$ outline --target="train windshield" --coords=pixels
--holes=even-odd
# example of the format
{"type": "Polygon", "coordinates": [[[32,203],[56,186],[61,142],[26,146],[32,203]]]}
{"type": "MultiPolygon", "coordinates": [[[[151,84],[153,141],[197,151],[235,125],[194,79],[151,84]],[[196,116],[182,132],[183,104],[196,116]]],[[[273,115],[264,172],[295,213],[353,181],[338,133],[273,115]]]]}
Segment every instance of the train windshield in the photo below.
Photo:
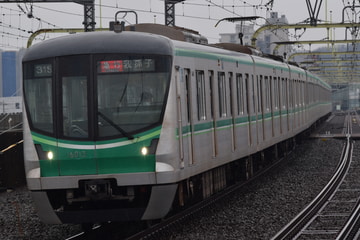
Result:
{"type": "Polygon", "coordinates": [[[93,139],[97,140],[121,137],[133,138],[133,135],[160,124],[164,112],[170,78],[171,58],[167,56],[132,56],[103,54],[105,55],[87,55],[62,57],[33,62],[24,63],[24,98],[32,130],[41,132],[51,136],[80,139],[93,139]]]}
{"type": "Polygon", "coordinates": [[[24,94],[27,105],[27,110],[29,114],[30,118],[29,120],[32,124],[33,128],[38,129],[46,133],[50,134],[54,134],[53,107],[53,96],[52,92],[53,88],[52,73],[52,64],[47,61],[43,61],[41,62],[37,62],[32,65],[31,69],[25,67],[24,71],[29,75],[32,76],[25,81],[24,82],[24,94]]]}
{"type": "Polygon", "coordinates": [[[169,79],[169,68],[163,66],[170,66],[165,59],[141,56],[131,57],[122,57],[115,56],[111,58],[99,59],[97,62],[97,101],[98,131],[99,137],[107,137],[121,133],[131,139],[131,133],[135,132],[153,125],[159,122],[161,118],[168,87],[169,79]]]}

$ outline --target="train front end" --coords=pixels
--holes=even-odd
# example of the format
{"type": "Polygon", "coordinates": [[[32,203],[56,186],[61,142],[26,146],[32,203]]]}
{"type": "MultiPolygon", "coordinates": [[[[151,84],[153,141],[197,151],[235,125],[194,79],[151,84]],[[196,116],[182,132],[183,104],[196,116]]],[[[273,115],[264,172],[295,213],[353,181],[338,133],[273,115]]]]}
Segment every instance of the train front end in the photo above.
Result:
{"type": "Polygon", "coordinates": [[[27,182],[42,221],[49,223],[73,223],[142,220],[164,217],[170,207],[176,191],[176,184],[167,184],[157,185],[156,171],[174,171],[173,167],[165,163],[157,163],[156,154],[162,132],[162,126],[167,104],[171,75],[173,49],[170,40],[146,34],[101,32],[79,34],[46,41],[29,48],[23,60],[24,126],[24,153],[27,182]]]}

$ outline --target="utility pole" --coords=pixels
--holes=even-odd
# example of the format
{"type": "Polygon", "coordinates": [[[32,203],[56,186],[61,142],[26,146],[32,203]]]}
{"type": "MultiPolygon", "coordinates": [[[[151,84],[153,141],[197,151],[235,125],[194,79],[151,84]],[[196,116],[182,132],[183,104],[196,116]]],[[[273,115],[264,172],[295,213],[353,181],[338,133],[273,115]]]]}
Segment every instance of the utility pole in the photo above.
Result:
{"type": "Polygon", "coordinates": [[[84,5],[84,21],[83,23],[84,27],[84,31],[87,32],[94,31],[95,29],[96,22],[95,21],[95,13],[94,0],[85,0],[83,1],[73,1],[76,2],[76,3],[84,5]]]}
{"type": "Polygon", "coordinates": [[[318,1],[318,0],[315,1],[314,5],[312,5],[311,0],[306,0],[307,7],[308,9],[309,17],[309,21],[311,26],[315,26],[317,25],[319,12],[322,4],[322,0],[318,1]]]}
{"type": "Polygon", "coordinates": [[[175,26],[175,4],[180,3],[178,2],[182,2],[185,0],[165,0],[165,25],[168,26],[175,26]]]}

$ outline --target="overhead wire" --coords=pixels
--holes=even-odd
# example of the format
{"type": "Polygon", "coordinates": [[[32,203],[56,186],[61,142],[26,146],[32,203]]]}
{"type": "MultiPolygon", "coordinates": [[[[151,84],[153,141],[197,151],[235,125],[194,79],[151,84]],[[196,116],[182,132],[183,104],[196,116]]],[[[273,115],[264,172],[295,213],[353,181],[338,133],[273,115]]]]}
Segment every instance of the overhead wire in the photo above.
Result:
{"type": "MultiPolygon", "coordinates": [[[[227,7],[240,8],[248,7],[257,8],[261,8],[266,6],[266,4],[262,4],[262,0],[260,2],[261,4],[251,4],[245,1],[238,1],[243,3],[242,5],[228,4],[223,4],[221,5],[216,3],[212,1],[206,1],[215,7],[219,7],[223,9],[223,10],[237,15],[233,9],[233,11],[226,9],[227,7]]],[[[74,13],[67,11],[62,11],[57,9],[46,7],[39,5],[35,5],[31,4],[31,9],[34,8],[38,8],[46,10],[63,14],[81,17],[83,17],[83,15],[82,14],[74,13]]],[[[117,2],[116,1],[116,6],[113,6],[101,4],[101,7],[117,9],[116,8],[136,11],[138,12],[153,13],[165,15],[164,14],[163,12],[156,11],[154,12],[153,10],[149,11],[148,10],[136,9],[119,7],[117,2]]],[[[195,19],[200,19],[218,21],[219,19],[217,18],[196,16],[183,14],[181,17],[183,17],[195,19]]],[[[183,4],[191,6],[204,6],[209,7],[209,4],[205,4],[188,2],[182,2],[182,5],[183,4]]],[[[20,12],[23,14],[27,14],[26,9],[28,11],[30,11],[25,2],[25,6],[26,10],[25,10],[18,4],[18,5],[21,10],[20,12]]],[[[51,26],[55,27],[59,27],[56,25],[39,18],[35,18],[39,21],[46,23],[51,26]]],[[[100,4],[95,4],[95,6],[100,6],[100,4]]],[[[105,17],[103,18],[107,18],[111,19],[111,17],[105,17]]]]}
{"type": "MultiPolygon", "coordinates": [[[[26,15],[27,17],[31,16],[31,18],[38,20],[39,24],[38,28],[41,28],[42,23],[45,23],[52,27],[59,27],[54,24],[34,16],[32,11],[34,11],[37,9],[41,9],[46,10],[50,12],[55,12],[63,14],[72,16],[83,17],[83,14],[74,13],[67,11],[62,11],[57,9],[41,6],[43,5],[35,5],[31,4],[29,8],[25,3],[24,8],[19,4],[17,5],[20,10],[8,8],[4,8],[11,11],[15,11],[18,15],[26,15]],[[31,12],[31,14],[28,13],[31,12]]],[[[195,3],[191,2],[183,2],[182,1],[183,5],[194,6],[201,6],[211,8],[220,8],[224,11],[232,14],[237,16],[241,16],[235,11],[235,8],[245,8],[243,7],[259,8],[266,7],[262,4],[262,0],[260,3],[262,5],[250,4],[245,1],[238,1],[243,4],[219,4],[213,1],[207,1],[208,4],[195,3]],[[231,7],[232,10],[226,9],[231,7]]],[[[164,12],[157,11],[151,10],[153,9],[148,10],[127,8],[119,7],[116,2],[116,6],[113,6],[101,4],[101,7],[107,8],[137,11],[137,12],[152,13],[164,15],[164,12]]],[[[210,20],[218,22],[219,18],[212,17],[210,10],[209,9],[209,14],[207,17],[203,16],[196,16],[187,14],[183,11],[183,15],[176,14],[177,17],[183,17],[191,19],[210,20]]],[[[18,31],[22,32],[26,32],[26,30],[21,28],[12,27],[11,23],[6,25],[6,26],[18,31]]],[[[2,34],[8,36],[15,35],[17,34],[12,34],[8,31],[3,31],[2,34]]],[[[27,37],[19,34],[20,39],[27,37]]],[[[28,30],[27,29],[28,33],[32,33],[32,30],[28,30]]],[[[107,19],[113,19],[110,17],[103,17],[107,19]]],[[[100,6],[100,4],[95,4],[95,6],[100,6]]]]}
{"type": "MultiPolygon", "coordinates": [[[[0,6],[0,13],[2,17],[1,22],[0,20],[0,25],[3,29],[0,29],[0,34],[3,39],[0,44],[1,47],[20,48],[25,46],[25,41],[30,36],[25,33],[32,34],[34,31],[32,25],[29,30],[22,27],[21,28],[23,20],[22,17],[26,16],[26,19],[31,19],[38,23],[38,28],[42,28],[42,25],[45,24],[51,27],[59,27],[54,24],[48,21],[42,19],[38,17],[33,15],[33,5],[30,5],[30,9],[25,5],[25,9],[19,4],[17,4],[18,9],[13,8],[4,6],[0,6]],[[10,39],[14,39],[18,41],[23,41],[20,45],[19,44],[14,45],[14,41],[9,42],[4,40],[4,38],[10,39]],[[13,17],[19,17],[16,24],[13,17]],[[27,12],[31,10],[31,13],[27,12]],[[25,34],[20,34],[24,32],[25,34]]],[[[40,37],[35,39],[40,40],[40,37]]]]}
{"type": "MultiPolygon", "coordinates": [[[[206,0],[205,3],[183,1],[182,4],[184,6],[196,6],[209,8],[216,8],[221,9],[227,13],[232,14],[236,16],[242,15],[238,13],[237,9],[242,8],[253,8],[255,12],[260,10],[268,11],[272,9],[273,0],[267,1],[260,0],[255,4],[249,1],[237,0],[233,0],[233,5],[226,2],[218,3],[220,1],[206,0]]],[[[25,4],[23,8],[19,3],[18,6],[21,11],[12,9],[11,10],[18,14],[26,15],[28,11],[36,11],[36,9],[42,9],[51,12],[63,14],[69,16],[83,17],[83,15],[81,14],[67,11],[63,11],[58,9],[44,6],[40,4],[25,4]]],[[[150,8],[146,10],[142,9],[126,8],[121,7],[117,0],[114,5],[105,4],[101,4],[102,8],[106,8],[126,10],[130,10],[140,12],[156,14],[160,15],[164,15],[164,12],[154,10],[151,6],[152,2],[150,0],[150,8]]],[[[197,16],[185,13],[183,8],[182,14],[176,14],[176,17],[182,17],[192,19],[197,19],[206,20],[217,21],[220,19],[213,16],[209,9],[208,16],[197,16]]],[[[43,19],[38,18],[34,17],[34,19],[38,20],[40,24],[47,24],[52,27],[60,27],[43,19]]],[[[291,38],[297,35],[289,33],[291,38]]],[[[111,17],[106,17],[106,16],[102,18],[109,19],[114,19],[111,17]]],[[[260,26],[257,22],[253,22],[256,26],[260,26]]],[[[96,3],[95,2],[95,6],[100,6],[100,4],[96,3]]],[[[5,32],[2,34],[6,35],[9,33],[5,32]]],[[[17,30],[24,32],[22,27],[21,30],[17,30]]],[[[13,28],[16,30],[16,27],[13,28]]]]}

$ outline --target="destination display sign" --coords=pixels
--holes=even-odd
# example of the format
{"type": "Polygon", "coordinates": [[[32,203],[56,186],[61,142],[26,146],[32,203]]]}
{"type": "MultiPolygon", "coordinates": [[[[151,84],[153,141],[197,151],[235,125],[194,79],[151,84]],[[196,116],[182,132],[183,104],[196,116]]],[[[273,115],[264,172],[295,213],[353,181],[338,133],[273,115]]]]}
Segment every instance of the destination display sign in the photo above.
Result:
{"type": "Polygon", "coordinates": [[[142,72],[155,71],[155,60],[153,59],[132,59],[130,60],[117,60],[99,61],[98,64],[98,73],[112,73],[131,72],[142,72]]]}

